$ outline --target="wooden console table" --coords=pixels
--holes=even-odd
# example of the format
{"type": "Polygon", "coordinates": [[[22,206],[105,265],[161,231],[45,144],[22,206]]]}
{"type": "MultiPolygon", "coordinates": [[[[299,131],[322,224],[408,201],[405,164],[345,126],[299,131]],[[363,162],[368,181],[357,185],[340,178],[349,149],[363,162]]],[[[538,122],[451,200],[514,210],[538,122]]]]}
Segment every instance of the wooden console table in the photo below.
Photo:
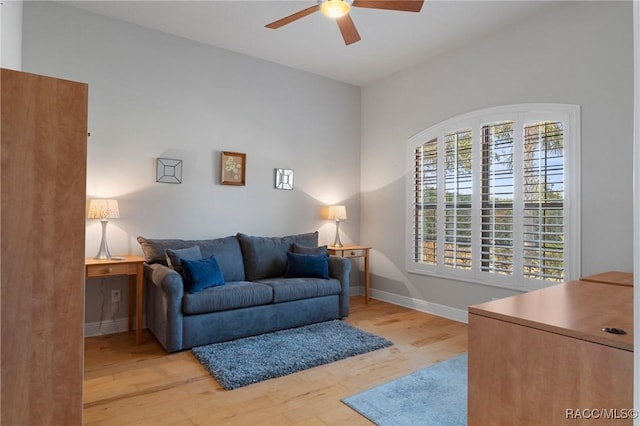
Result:
{"type": "Polygon", "coordinates": [[[369,264],[369,252],[372,247],[357,245],[346,245],[341,247],[333,246],[328,246],[327,250],[329,254],[345,258],[356,258],[360,257],[364,258],[364,264],[365,286],[364,292],[365,298],[365,303],[368,304],[369,302],[370,273],[369,264]]]}
{"type": "MultiPolygon", "coordinates": [[[[581,424],[572,413],[579,409],[609,409],[619,414],[633,408],[633,287],[584,281],[573,281],[548,288],[469,307],[468,425],[570,425],[581,424]],[[626,335],[612,334],[602,331],[606,326],[626,330],[626,335]]],[[[597,424],[632,424],[632,418],[604,421],[602,417],[597,424]]]]}
{"type": "Polygon", "coordinates": [[[143,266],[145,259],[141,257],[129,255],[130,256],[124,256],[124,260],[120,260],[112,259],[102,260],[90,258],[85,259],[86,274],[86,278],[125,275],[129,275],[128,310],[128,326],[129,332],[133,330],[134,298],[137,301],[135,310],[136,320],[136,343],[141,344],[143,312],[143,266]]]}

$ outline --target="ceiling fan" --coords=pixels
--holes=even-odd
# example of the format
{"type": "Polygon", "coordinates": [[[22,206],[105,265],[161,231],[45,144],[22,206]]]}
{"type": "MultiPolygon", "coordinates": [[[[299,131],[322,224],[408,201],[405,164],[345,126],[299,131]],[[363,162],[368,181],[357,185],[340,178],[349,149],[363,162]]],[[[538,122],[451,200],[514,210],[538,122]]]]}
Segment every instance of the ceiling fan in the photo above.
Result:
{"type": "Polygon", "coordinates": [[[420,11],[425,0],[318,0],[318,4],[307,8],[288,16],[265,25],[265,28],[276,29],[302,18],[319,10],[325,15],[330,17],[335,18],[346,45],[354,43],[361,39],[353,21],[349,14],[351,6],[356,7],[413,12],[420,12],[420,11]]]}

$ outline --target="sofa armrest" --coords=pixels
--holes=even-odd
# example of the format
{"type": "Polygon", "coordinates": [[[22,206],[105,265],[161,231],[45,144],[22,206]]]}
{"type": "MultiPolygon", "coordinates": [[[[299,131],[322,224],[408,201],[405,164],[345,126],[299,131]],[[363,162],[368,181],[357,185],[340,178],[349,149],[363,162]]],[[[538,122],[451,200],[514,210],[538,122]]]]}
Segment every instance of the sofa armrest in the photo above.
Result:
{"type": "Polygon", "coordinates": [[[349,310],[350,284],[349,278],[352,265],[349,259],[336,256],[330,256],[329,261],[329,274],[331,278],[337,279],[340,281],[342,290],[340,296],[340,314],[343,318],[348,316],[349,310]]]}
{"type": "Polygon", "coordinates": [[[149,272],[151,272],[146,275],[150,282],[160,288],[166,295],[170,299],[176,299],[181,301],[184,294],[184,287],[182,277],[174,270],[160,264],[150,264],[152,265],[147,265],[149,272]]]}
{"type": "Polygon", "coordinates": [[[184,289],[182,277],[175,271],[161,264],[145,264],[145,280],[147,287],[144,292],[145,300],[147,325],[168,353],[182,349],[183,329],[183,319],[182,304],[184,289]]]}

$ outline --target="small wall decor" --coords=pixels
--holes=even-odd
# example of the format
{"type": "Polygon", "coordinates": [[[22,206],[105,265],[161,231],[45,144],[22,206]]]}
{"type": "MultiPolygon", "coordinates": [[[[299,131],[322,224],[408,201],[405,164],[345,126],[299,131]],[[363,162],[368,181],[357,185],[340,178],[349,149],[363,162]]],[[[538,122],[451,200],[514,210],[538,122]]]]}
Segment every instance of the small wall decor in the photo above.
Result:
{"type": "Polygon", "coordinates": [[[226,185],[230,185],[245,186],[246,155],[245,153],[221,151],[221,184],[226,185]]]}
{"type": "Polygon", "coordinates": [[[276,168],[275,171],[274,185],[276,189],[287,190],[293,190],[294,186],[294,175],[293,170],[287,169],[276,168]]]}
{"type": "Polygon", "coordinates": [[[182,160],[163,158],[157,158],[157,163],[156,182],[163,183],[168,183],[181,184],[182,178],[182,160]]]}

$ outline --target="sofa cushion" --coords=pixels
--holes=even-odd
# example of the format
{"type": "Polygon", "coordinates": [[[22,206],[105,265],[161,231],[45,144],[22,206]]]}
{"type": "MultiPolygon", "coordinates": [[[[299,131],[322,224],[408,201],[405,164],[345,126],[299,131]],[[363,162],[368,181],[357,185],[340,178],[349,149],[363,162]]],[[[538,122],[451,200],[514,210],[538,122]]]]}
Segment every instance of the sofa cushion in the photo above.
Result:
{"type": "MultiPolygon", "coordinates": [[[[273,291],[271,287],[263,284],[244,281],[239,281],[235,282],[228,282],[222,286],[211,287],[195,294],[185,293],[182,301],[184,314],[190,315],[221,311],[240,308],[267,304],[271,303],[273,299],[273,291]]],[[[234,326],[232,323],[228,326],[234,326]]]]}
{"type": "Polygon", "coordinates": [[[306,254],[313,254],[315,255],[328,254],[328,249],[327,245],[317,247],[313,246],[305,246],[294,242],[292,251],[295,253],[306,254]]]}
{"type": "Polygon", "coordinates": [[[210,287],[225,285],[224,278],[214,255],[205,259],[195,260],[180,259],[183,270],[183,278],[185,290],[190,293],[196,293],[210,287]]]}
{"type": "Polygon", "coordinates": [[[198,260],[202,259],[201,251],[199,246],[197,245],[191,247],[182,249],[169,249],[169,248],[165,250],[166,258],[169,267],[173,269],[182,275],[182,270],[181,259],[192,260],[198,260]]]}
{"type": "Polygon", "coordinates": [[[241,281],[245,280],[245,275],[242,252],[239,241],[234,235],[227,237],[217,239],[198,241],[201,249],[203,257],[215,255],[226,281],[241,281]]]}
{"type": "Polygon", "coordinates": [[[238,239],[234,236],[205,240],[158,239],[150,239],[139,236],[136,238],[140,244],[145,255],[147,263],[160,263],[168,266],[165,253],[165,249],[183,249],[198,245],[204,258],[215,255],[226,282],[227,281],[243,281],[245,277],[243,259],[241,248],[238,239]]]}
{"type": "Polygon", "coordinates": [[[246,279],[252,281],[267,278],[284,276],[287,260],[287,254],[292,248],[295,243],[306,246],[317,246],[318,236],[318,232],[311,233],[294,235],[279,237],[261,237],[251,236],[240,233],[237,236],[241,246],[244,263],[244,268],[246,279]]]}
{"type": "Polygon", "coordinates": [[[328,265],[329,259],[329,254],[321,254],[317,255],[313,254],[303,254],[288,252],[287,255],[287,263],[284,276],[287,278],[316,278],[329,279],[329,269],[328,265]]]}
{"type": "Polygon", "coordinates": [[[341,294],[341,285],[339,280],[335,279],[331,279],[327,280],[319,278],[278,278],[276,279],[267,279],[258,281],[262,284],[265,284],[273,288],[273,302],[277,303],[309,298],[341,294]]]}

